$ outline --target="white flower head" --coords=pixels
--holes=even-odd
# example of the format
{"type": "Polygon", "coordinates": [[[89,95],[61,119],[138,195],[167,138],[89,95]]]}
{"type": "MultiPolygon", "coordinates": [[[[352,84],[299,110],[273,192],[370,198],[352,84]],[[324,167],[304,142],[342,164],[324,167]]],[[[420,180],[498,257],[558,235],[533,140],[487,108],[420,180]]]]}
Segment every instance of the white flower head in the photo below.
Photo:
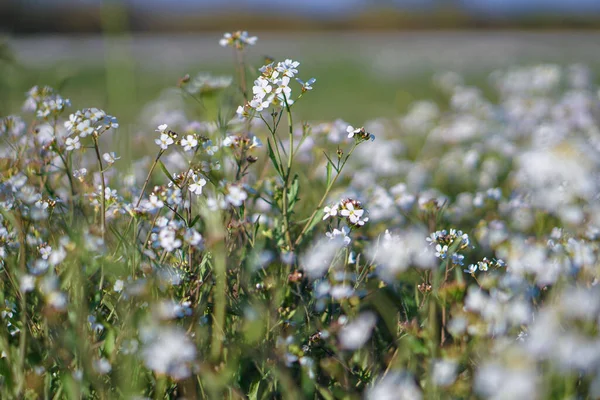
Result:
{"type": "Polygon", "coordinates": [[[112,165],[115,161],[120,159],[122,157],[117,157],[115,152],[111,152],[109,153],[104,153],[103,155],[103,159],[110,165],[112,165]]]}
{"type": "Polygon", "coordinates": [[[346,128],[346,132],[348,133],[348,138],[353,138],[356,134],[360,133],[362,128],[354,128],[354,127],[350,125],[346,128]]]}
{"type": "Polygon", "coordinates": [[[377,318],[375,314],[371,312],[363,312],[353,321],[342,327],[338,335],[341,347],[350,350],[356,350],[362,347],[370,337],[371,333],[377,322],[377,318]]]}
{"type": "Polygon", "coordinates": [[[281,73],[281,74],[291,78],[295,76],[298,72],[297,68],[300,64],[299,62],[291,60],[292,59],[286,59],[285,61],[277,63],[276,70],[281,73]]]}
{"type": "Polygon", "coordinates": [[[166,328],[158,332],[152,333],[150,338],[145,345],[142,352],[142,356],[147,367],[157,373],[169,375],[175,379],[185,379],[191,375],[190,364],[195,360],[196,354],[196,348],[183,331],[175,328],[166,328]]]}
{"type": "Polygon", "coordinates": [[[236,185],[230,185],[228,189],[228,193],[225,199],[232,205],[237,207],[241,206],[243,202],[247,199],[247,194],[245,190],[241,187],[236,185]]]}
{"type": "Polygon", "coordinates": [[[324,213],[323,220],[325,220],[330,217],[334,217],[338,215],[338,213],[339,203],[331,206],[326,206],[324,209],[324,213]]]}
{"type": "Polygon", "coordinates": [[[81,145],[80,140],[78,136],[76,136],[72,138],[67,138],[65,142],[67,151],[71,151],[75,150],[80,149],[81,145]]]}
{"type": "Polygon", "coordinates": [[[189,151],[196,148],[198,144],[198,141],[195,135],[186,135],[181,141],[181,147],[182,145],[185,151],[189,151]]]}
{"type": "Polygon", "coordinates": [[[203,187],[207,184],[207,180],[202,177],[198,175],[194,174],[192,178],[193,183],[189,185],[189,190],[193,193],[198,196],[202,194],[203,187]]]}
{"type": "Polygon", "coordinates": [[[166,150],[170,145],[174,143],[174,142],[173,138],[169,135],[165,133],[162,133],[159,139],[155,139],[155,142],[161,149],[166,150]]]}

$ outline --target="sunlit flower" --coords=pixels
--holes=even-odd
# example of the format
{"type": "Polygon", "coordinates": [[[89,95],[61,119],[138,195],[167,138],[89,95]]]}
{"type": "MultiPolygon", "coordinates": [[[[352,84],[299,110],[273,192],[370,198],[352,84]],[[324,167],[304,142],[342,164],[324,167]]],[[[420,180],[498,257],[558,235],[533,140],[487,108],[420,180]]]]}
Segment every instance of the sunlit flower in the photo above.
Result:
{"type": "Polygon", "coordinates": [[[170,145],[174,143],[174,142],[173,138],[169,135],[165,133],[162,133],[159,139],[155,139],[155,142],[161,149],[166,150],[170,145]]]}
{"type": "Polygon", "coordinates": [[[78,136],[76,136],[72,138],[67,138],[65,142],[67,151],[71,151],[79,149],[81,146],[80,140],[78,136]]]}
{"type": "Polygon", "coordinates": [[[194,135],[187,135],[181,140],[181,144],[183,147],[185,151],[189,151],[197,147],[198,143],[198,141],[194,135]]]}

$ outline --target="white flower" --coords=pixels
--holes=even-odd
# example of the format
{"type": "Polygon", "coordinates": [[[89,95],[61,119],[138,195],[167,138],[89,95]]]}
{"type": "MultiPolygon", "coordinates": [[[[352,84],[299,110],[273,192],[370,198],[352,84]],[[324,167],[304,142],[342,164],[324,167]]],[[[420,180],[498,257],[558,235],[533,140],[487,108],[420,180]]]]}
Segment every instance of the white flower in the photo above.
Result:
{"type": "Polygon", "coordinates": [[[382,378],[377,381],[375,385],[368,389],[365,394],[365,400],[422,400],[423,396],[419,387],[415,382],[414,377],[405,372],[391,371],[390,373],[386,373],[382,378]]]}
{"type": "Polygon", "coordinates": [[[238,49],[242,49],[248,45],[253,45],[257,42],[257,37],[255,36],[250,37],[246,31],[239,31],[231,33],[225,33],[219,41],[220,46],[225,47],[229,46],[234,47],[238,49]]]}
{"type": "Polygon", "coordinates": [[[269,107],[270,103],[269,99],[265,100],[264,102],[262,98],[255,97],[249,102],[249,106],[259,112],[269,107]]]}
{"type": "Polygon", "coordinates": [[[327,218],[337,216],[338,212],[338,208],[339,206],[340,205],[336,204],[332,206],[326,206],[324,209],[324,213],[323,220],[326,220],[327,218]]]}
{"type": "Polygon", "coordinates": [[[357,134],[361,132],[362,128],[354,128],[354,127],[350,125],[346,128],[346,132],[348,133],[348,138],[353,138],[355,134],[357,134]]]}
{"type": "Polygon", "coordinates": [[[286,59],[286,60],[277,64],[276,70],[282,74],[287,76],[291,78],[295,76],[298,72],[297,67],[298,67],[300,63],[296,61],[294,61],[290,59],[286,59]]]}
{"type": "Polygon", "coordinates": [[[162,124],[160,125],[159,125],[157,130],[155,130],[156,132],[165,133],[167,129],[168,125],[166,124],[162,124]]]}
{"type": "Polygon", "coordinates": [[[66,150],[69,151],[80,149],[81,145],[80,140],[78,136],[73,137],[75,138],[67,138],[65,143],[66,145],[66,150]]]}
{"type": "Polygon", "coordinates": [[[272,87],[267,79],[261,76],[262,77],[260,77],[254,81],[253,91],[254,95],[254,97],[261,100],[268,94],[272,91],[272,87]]]}
{"type": "Polygon", "coordinates": [[[81,116],[79,111],[76,111],[78,112],[74,114],[70,114],[69,119],[69,120],[64,123],[65,128],[70,132],[73,132],[81,120],[81,116]]]}
{"type": "Polygon", "coordinates": [[[67,254],[64,248],[65,247],[60,246],[57,250],[52,251],[48,259],[50,265],[55,266],[61,263],[66,258],[67,254]]]}
{"type": "MultiPolygon", "coordinates": [[[[109,201],[109,200],[118,198],[117,197],[117,193],[116,189],[111,189],[110,187],[106,186],[104,190],[104,194],[105,200],[109,201]]],[[[101,191],[101,185],[99,185],[99,191],[101,191]]]]}
{"type": "Polygon", "coordinates": [[[188,228],[190,229],[187,229],[184,235],[184,240],[189,244],[196,247],[202,247],[203,242],[203,238],[202,235],[192,228],[188,228]]]}
{"type": "Polygon", "coordinates": [[[31,275],[28,274],[24,275],[20,278],[20,291],[24,293],[32,291],[35,287],[35,277],[31,275]]]}
{"type": "Polygon", "coordinates": [[[52,252],[52,248],[48,245],[45,245],[39,248],[39,252],[42,258],[42,259],[47,260],[50,256],[52,252]]]}
{"type": "Polygon", "coordinates": [[[217,198],[211,197],[207,198],[207,206],[211,211],[215,211],[225,209],[227,206],[227,202],[220,194],[217,198]]]}
{"type": "Polygon", "coordinates": [[[448,251],[449,250],[447,245],[441,246],[443,245],[437,244],[435,250],[436,250],[435,255],[437,257],[441,259],[442,259],[446,258],[448,251]]]}
{"type": "Polygon", "coordinates": [[[478,267],[477,264],[471,264],[467,267],[468,268],[463,270],[464,272],[469,274],[473,274],[477,271],[478,267]]]}
{"type": "Polygon", "coordinates": [[[124,281],[119,279],[114,283],[113,290],[118,293],[119,293],[123,290],[124,286],[124,281]]]}
{"type": "Polygon", "coordinates": [[[227,136],[224,140],[223,138],[222,145],[224,147],[229,147],[234,143],[233,138],[232,136],[227,136]]]}
{"type": "Polygon", "coordinates": [[[149,197],[149,199],[145,206],[145,208],[149,211],[154,211],[163,208],[164,204],[165,203],[161,200],[159,198],[156,194],[152,193],[149,197]]]}
{"type": "Polygon", "coordinates": [[[106,117],[106,113],[102,110],[95,108],[91,108],[87,110],[86,110],[85,114],[84,114],[86,118],[88,118],[94,122],[96,122],[106,117]]]}
{"type": "Polygon", "coordinates": [[[252,142],[250,146],[249,147],[250,149],[255,148],[261,148],[263,145],[262,141],[257,137],[256,136],[252,136],[252,142]]]}
{"type": "Polygon", "coordinates": [[[182,241],[176,238],[176,235],[174,230],[168,227],[162,229],[159,233],[159,240],[160,246],[168,252],[170,252],[182,246],[182,241]]]}
{"type": "Polygon", "coordinates": [[[87,170],[86,168],[83,168],[79,169],[73,170],[73,177],[77,178],[81,180],[87,175],[87,170]]]}
{"type": "Polygon", "coordinates": [[[174,143],[174,141],[168,134],[164,133],[162,133],[159,139],[155,139],[155,143],[160,146],[163,150],[166,150],[169,146],[170,145],[174,143]]]}
{"type": "Polygon", "coordinates": [[[247,193],[240,186],[232,185],[229,188],[228,193],[226,197],[227,201],[234,206],[238,207],[242,205],[243,201],[247,199],[247,193]]]}
{"type": "Polygon", "coordinates": [[[336,255],[340,249],[344,248],[344,242],[342,236],[338,236],[328,239],[324,238],[311,245],[311,247],[304,252],[300,258],[300,265],[310,279],[316,279],[321,277],[329,270],[336,259],[336,255]]]}
{"type": "Polygon", "coordinates": [[[109,153],[104,153],[103,155],[103,159],[110,165],[112,165],[115,161],[120,159],[120,157],[117,157],[115,152],[111,152],[109,153]]]}
{"type": "Polygon", "coordinates": [[[434,365],[432,375],[433,382],[435,385],[445,387],[450,385],[455,382],[456,376],[456,372],[458,365],[456,361],[452,360],[437,360],[434,365]]]}
{"type": "Polygon", "coordinates": [[[94,130],[93,126],[91,126],[91,121],[86,119],[78,124],[76,128],[76,129],[79,133],[80,137],[85,137],[89,135],[93,134],[94,130]]]}
{"type": "Polygon", "coordinates": [[[316,78],[312,78],[305,82],[298,78],[296,78],[296,81],[302,85],[302,91],[308,91],[313,89],[312,85],[316,82],[316,78]]]}
{"type": "Polygon", "coordinates": [[[370,337],[373,329],[377,321],[376,315],[371,312],[363,312],[355,320],[341,328],[338,337],[342,348],[350,350],[356,350],[362,347],[370,337]]]}
{"type": "Polygon", "coordinates": [[[184,148],[185,151],[189,151],[193,149],[198,145],[198,141],[194,135],[188,135],[181,140],[181,144],[184,148]]]}
{"type": "Polygon", "coordinates": [[[352,224],[358,224],[360,220],[364,213],[364,209],[355,209],[353,204],[352,202],[348,202],[344,204],[344,209],[341,210],[340,214],[343,216],[349,217],[348,218],[352,224]]]}
{"type": "Polygon", "coordinates": [[[337,238],[339,237],[343,238],[343,241],[346,245],[350,243],[352,239],[347,235],[350,233],[350,229],[346,226],[342,226],[341,230],[335,228],[332,232],[328,232],[327,231],[326,236],[332,240],[337,238]]]}
{"type": "Polygon", "coordinates": [[[236,114],[241,118],[248,116],[248,113],[244,106],[241,106],[240,104],[236,110],[236,114]]]}
{"type": "Polygon", "coordinates": [[[191,372],[189,364],[195,360],[196,354],[196,348],[183,331],[176,328],[167,328],[155,334],[145,345],[142,354],[145,365],[152,370],[159,374],[167,374],[176,379],[184,379],[190,376],[191,372]]]}
{"type": "Polygon", "coordinates": [[[189,189],[190,191],[198,196],[202,194],[203,187],[206,185],[207,181],[202,177],[197,178],[199,177],[195,173],[192,177],[193,183],[189,185],[189,189]]]}
{"type": "Polygon", "coordinates": [[[93,363],[93,367],[96,372],[100,374],[106,374],[110,372],[112,368],[111,367],[110,363],[107,359],[103,358],[92,361],[94,362],[93,363]]]}
{"type": "Polygon", "coordinates": [[[220,46],[225,47],[227,47],[231,42],[232,44],[232,34],[228,32],[223,35],[223,37],[219,41],[220,46]]]}

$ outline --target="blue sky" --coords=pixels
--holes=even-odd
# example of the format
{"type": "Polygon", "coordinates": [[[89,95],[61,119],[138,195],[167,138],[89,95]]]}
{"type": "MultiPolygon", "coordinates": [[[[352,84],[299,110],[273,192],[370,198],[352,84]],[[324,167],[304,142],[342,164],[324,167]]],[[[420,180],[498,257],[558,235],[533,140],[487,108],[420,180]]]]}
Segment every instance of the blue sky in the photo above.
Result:
{"type": "MultiPolygon", "coordinates": [[[[260,10],[285,11],[316,15],[339,14],[351,13],[373,7],[382,6],[395,6],[408,9],[427,9],[436,5],[442,6],[455,4],[475,13],[492,14],[516,14],[532,12],[543,12],[578,14],[600,13],[600,0],[119,0],[141,8],[151,8],[185,12],[192,10],[208,12],[231,10],[236,8],[245,11],[260,10]]],[[[25,0],[38,5],[75,4],[98,4],[103,0],[25,0]]]]}

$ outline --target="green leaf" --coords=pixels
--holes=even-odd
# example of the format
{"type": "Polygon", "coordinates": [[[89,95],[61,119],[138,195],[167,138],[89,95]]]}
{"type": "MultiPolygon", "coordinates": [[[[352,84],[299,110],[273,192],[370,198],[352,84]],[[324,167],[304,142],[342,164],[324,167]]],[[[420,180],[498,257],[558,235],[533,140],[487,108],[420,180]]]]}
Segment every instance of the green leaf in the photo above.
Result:
{"type": "Polygon", "coordinates": [[[115,349],[116,337],[114,329],[110,328],[107,333],[104,342],[103,347],[105,354],[110,356],[112,354],[115,349]]]}
{"type": "Polygon", "coordinates": [[[251,400],[258,400],[258,394],[260,386],[261,380],[259,379],[251,384],[248,394],[248,399],[251,400]]]}
{"type": "Polygon", "coordinates": [[[164,164],[161,160],[158,160],[158,163],[160,167],[163,172],[168,178],[171,182],[175,183],[175,181],[174,179],[169,172],[164,164]]]}
{"type": "Polygon", "coordinates": [[[196,224],[200,217],[200,215],[198,215],[190,222],[189,227],[191,228],[196,224]]]}
{"type": "Polygon", "coordinates": [[[267,140],[268,148],[268,153],[269,157],[279,176],[283,178],[283,174],[281,169],[279,165],[271,144],[270,139],[267,140]]]}
{"type": "Polygon", "coordinates": [[[299,179],[297,174],[296,173],[289,188],[288,193],[288,206],[289,204],[288,210],[292,210],[294,206],[298,199],[299,185],[299,179]]]}
{"type": "Polygon", "coordinates": [[[316,385],[318,391],[321,396],[323,396],[324,399],[329,400],[333,400],[335,399],[332,393],[327,389],[319,385],[316,385]]]}
{"type": "Polygon", "coordinates": [[[331,183],[332,177],[332,172],[333,166],[330,161],[327,163],[326,172],[327,172],[326,179],[326,187],[329,187],[331,183]]]}
{"type": "Polygon", "coordinates": [[[322,210],[319,210],[310,224],[307,229],[306,232],[310,232],[316,225],[318,223],[322,220],[322,216],[323,212],[322,210]]]}

